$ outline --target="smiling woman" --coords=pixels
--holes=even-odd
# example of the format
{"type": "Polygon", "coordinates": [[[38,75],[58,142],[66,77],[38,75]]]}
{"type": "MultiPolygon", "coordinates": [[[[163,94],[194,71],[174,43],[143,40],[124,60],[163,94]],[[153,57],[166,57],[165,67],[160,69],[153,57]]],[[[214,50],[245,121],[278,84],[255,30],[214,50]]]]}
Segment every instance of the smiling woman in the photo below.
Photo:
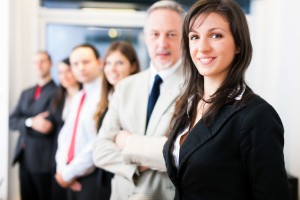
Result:
{"type": "MultiPolygon", "coordinates": [[[[210,81],[215,81],[221,83],[226,77],[229,71],[230,66],[233,59],[238,51],[238,49],[235,44],[235,42],[228,23],[221,15],[214,13],[209,13],[211,14],[200,16],[202,17],[197,18],[192,26],[190,31],[189,36],[190,53],[193,61],[198,71],[201,75],[206,77],[210,79],[210,81]]],[[[204,99],[208,99],[210,97],[204,97],[204,99]]]]}
{"type": "Polygon", "coordinates": [[[177,190],[175,199],[188,200],[220,199],[225,200],[239,200],[270,199],[275,200],[290,199],[290,194],[284,162],[283,151],[284,142],[283,138],[284,130],[280,117],[271,105],[253,92],[243,78],[252,58],[252,46],[246,18],[240,7],[233,0],[198,0],[190,9],[187,14],[183,26],[183,54],[186,77],[184,92],[177,102],[174,113],[171,126],[171,134],[164,147],[164,156],[169,176],[177,190]]]}
{"type": "Polygon", "coordinates": [[[119,41],[111,43],[109,47],[104,58],[104,75],[102,83],[101,98],[98,104],[94,117],[98,130],[100,127],[103,119],[108,107],[109,98],[111,97],[118,82],[130,75],[135,74],[140,71],[140,64],[135,50],[131,44],[125,41],[119,41]]]}

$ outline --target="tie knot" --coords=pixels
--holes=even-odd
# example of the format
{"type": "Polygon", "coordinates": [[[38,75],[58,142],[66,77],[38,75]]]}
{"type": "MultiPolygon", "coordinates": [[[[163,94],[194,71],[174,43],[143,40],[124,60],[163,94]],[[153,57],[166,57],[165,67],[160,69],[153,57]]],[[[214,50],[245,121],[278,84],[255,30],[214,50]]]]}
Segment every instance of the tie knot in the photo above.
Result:
{"type": "Polygon", "coordinates": [[[41,93],[42,87],[43,86],[37,85],[35,89],[34,95],[34,99],[37,100],[39,99],[41,93]]]}
{"type": "Polygon", "coordinates": [[[159,75],[157,74],[155,77],[154,81],[154,85],[158,85],[156,84],[160,85],[163,81],[159,75]]]}

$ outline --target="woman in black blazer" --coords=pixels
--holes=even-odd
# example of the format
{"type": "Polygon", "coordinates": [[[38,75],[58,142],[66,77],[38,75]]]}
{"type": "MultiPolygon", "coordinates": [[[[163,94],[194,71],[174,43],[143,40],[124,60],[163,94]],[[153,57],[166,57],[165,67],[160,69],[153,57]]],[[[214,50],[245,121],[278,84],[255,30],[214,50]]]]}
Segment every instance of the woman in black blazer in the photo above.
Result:
{"type": "Polygon", "coordinates": [[[243,12],[237,4],[230,0],[198,0],[189,10],[186,16],[183,27],[183,55],[186,77],[185,88],[176,105],[171,127],[172,132],[164,148],[164,156],[169,176],[176,187],[176,194],[175,199],[188,200],[289,200],[290,197],[283,153],[284,137],[284,131],[282,123],[274,108],[250,89],[245,82],[244,75],[246,70],[250,63],[252,55],[252,47],[246,18],[243,12]]]}

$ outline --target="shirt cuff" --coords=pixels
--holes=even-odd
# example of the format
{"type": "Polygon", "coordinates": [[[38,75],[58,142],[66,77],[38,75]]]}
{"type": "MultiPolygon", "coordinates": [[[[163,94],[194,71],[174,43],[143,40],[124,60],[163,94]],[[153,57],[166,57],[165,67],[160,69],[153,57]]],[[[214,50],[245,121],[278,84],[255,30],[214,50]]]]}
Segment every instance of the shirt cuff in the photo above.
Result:
{"type": "Polygon", "coordinates": [[[71,171],[70,167],[66,166],[61,172],[61,175],[64,181],[66,182],[70,182],[75,178],[73,172],[72,174],[72,169],[71,171]]]}

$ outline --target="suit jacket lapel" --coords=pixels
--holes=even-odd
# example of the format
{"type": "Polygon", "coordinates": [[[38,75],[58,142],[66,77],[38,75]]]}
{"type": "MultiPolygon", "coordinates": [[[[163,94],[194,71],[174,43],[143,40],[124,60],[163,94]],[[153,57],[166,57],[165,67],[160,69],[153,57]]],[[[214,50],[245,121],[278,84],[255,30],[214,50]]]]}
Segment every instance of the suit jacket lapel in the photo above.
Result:
{"type": "Polygon", "coordinates": [[[136,81],[138,85],[139,89],[140,88],[136,98],[139,98],[139,103],[136,105],[134,106],[137,106],[134,112],[136,117],[135,120],[139,122],[134,125],[137,125],[138,133],[145,133],[146,122],[147,108],[148,104],[149,88],[149,82],[150,76],[151,74],[149,68],[148,70],[144,72],[143,76],[140,76],[140,79],[136,81]]]}
{"type": "Polygon", "coordinates": [[[226,121],[233,115],[241,109],[242,108],[238,108],[231,106],[233,105],[226,105],[219,113],[219,115],[216,119],[212,126],[208,127],[204,126],[201,119],[191,131],[182,145],[180,149],[180,151],[179,170],[186,160],[192,153],[203,145],[210,139],[217,134],[219,130],[226,121]]]}
{"type": "Polygon", "coordinates": [[[155,130],[159,123],[163,115],[176,100],[180,93],[180,89],[183,83],[182,71],[182,67],[179,67],[166,81],[162,86],[161,91],[161,93],[157,101],[151,116],[149,122],[146,134],[151,135],[155,133],[155,130]]]}

